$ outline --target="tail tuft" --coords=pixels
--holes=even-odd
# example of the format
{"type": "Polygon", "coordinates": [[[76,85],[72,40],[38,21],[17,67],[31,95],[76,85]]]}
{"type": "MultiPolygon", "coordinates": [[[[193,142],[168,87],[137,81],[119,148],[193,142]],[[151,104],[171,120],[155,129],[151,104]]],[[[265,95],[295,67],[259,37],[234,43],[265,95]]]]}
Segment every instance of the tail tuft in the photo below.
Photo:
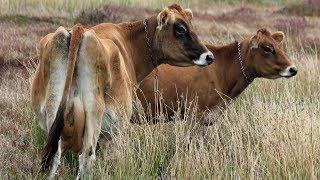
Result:
{"type": "Polygon", "coordinates": [[[65,107],[61,106],[59,106],[59,108],[57,112],[56,118],[50,129],[47,139],[47,143],[43,152],[42,156],[41,167],[41,171],[45,171],[49,169],[51,161],[53,158],[58,149],[58,145],[60,138],[60,136],[63,130],[64,124],[64,119],[63,119],[65,107]]]}

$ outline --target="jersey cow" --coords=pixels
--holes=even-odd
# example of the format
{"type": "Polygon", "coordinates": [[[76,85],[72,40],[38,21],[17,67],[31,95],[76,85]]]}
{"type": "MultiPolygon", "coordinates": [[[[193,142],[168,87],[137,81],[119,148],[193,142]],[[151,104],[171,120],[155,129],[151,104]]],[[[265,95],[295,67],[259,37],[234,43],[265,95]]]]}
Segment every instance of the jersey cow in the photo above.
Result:
{"type": "Polygon", "coordinates": [[[49,177],[54,177],[56,171],[59,164],[62,151],[67,148],[79,153],[79,168],[77,178],[81,177],[86,169],[90,168],[95,159],[95,151],[101,128],[104,132],[110,130],[109,123],[121,120],[130,120],[132,113],[132,106],[133,94],[137,84],[143,80],[158,65],[164,63],[176,66],[190,66],[194,65],[205,66],[210,64],[213,60],[213,55],[199,39],[195,33],[191,23],[192,13],[189,9],[182,9],[179,5],[173,4],[156,15],[141,21],[116,24],[106,23],[100,24],[89,29],[85,29],[81,25],[77,25],[69,31],[62,27],[58,28],[56,32],[47,35],[40,41],[40,60],[32,84],[32,104],[39,118],[41,127],[48,132],[46,146],[43,154],[41,166],[43,170],[49,169],[52,163],[49,177]]]}
{"type": "MultiPolygon", "coordinates": [[[[191,67],[185,68],[170,67],[165,65],[158,67],[159,89],[163,93],[162,106],[171,117],[174,111],[172,110],[177,110],[177,103],[180,94],[188,95],[188,99],[192,99],[197,96],[199,108],[204,112],[206,110],[211,110],[217,114],[217,107],[225,106],[229,100],[237,97],[254,79],[259,77],[273,79],[281,77],[288,78],[297,75],[297,69],[287,55],[282,49],[282,43],[284,39],[284,32],[279,32],[271,33],[265,29],[260,29],[252,38],[243,40],[241,43],[236,42],[225,46],[216,46],[209,44],[205,46],[215,55],[215,63],[204,68],[191,67]]],[[[137,92],[141,102],[146,109],[148,102],[153,112],[153,116],[156,103],[154,94],[153,78],[155,71],[141,83],[140,88],[137,92]]],[[[210,124],[210,118],[199,118],[202,122],[200,123],[210,124]]],[[[157,118],[153,118],[149,121],[158,122],[157,118]]]]}

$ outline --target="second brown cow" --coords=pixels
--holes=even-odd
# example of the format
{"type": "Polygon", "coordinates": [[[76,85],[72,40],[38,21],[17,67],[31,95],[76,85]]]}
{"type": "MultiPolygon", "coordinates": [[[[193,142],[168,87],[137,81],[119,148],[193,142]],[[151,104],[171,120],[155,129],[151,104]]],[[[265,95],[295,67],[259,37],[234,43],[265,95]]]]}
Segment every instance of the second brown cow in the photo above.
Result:
{"type": "MultiPolygon", "coordinates": [[[[178,102],[181,94],[187,95],[189,99],[194,99],[197,95],[199,108],[203,111],[210,110],[214,110],[218,107],[224,108],[227,102],[235,98],[256,78],[262,77],[263,78],[274,79],[282,77],[291,77],[297,75],[297,68],[282,49],[282,43],[284,39],[284,33],[280,32],[272,33],[265,29],[259,29],[257,34],[250,38],[244,40],[240,43],[236,42],[223,46],[216,46],[209,44],[206,45],[209,50],[215,54],[215,62],[211,65],[204,68],[194,67],[185,68],[173,67],[166,65],[158,66],[159,89],[162,93],[163,100],[161,105],[171,117],[176,109],[177,110],[178,102]]],[[[154,81],[155,71],[140,84],[140,89],[138,92],[139,99],[146,110],[148,103],[154,115],[155,104],[154,81]]],[[[203,123],[207,125],[212,123],[210,118],[199,118],[203,123]]],[[[156,117],[151,120],[154,123],[158,121],[156,117]]]]}

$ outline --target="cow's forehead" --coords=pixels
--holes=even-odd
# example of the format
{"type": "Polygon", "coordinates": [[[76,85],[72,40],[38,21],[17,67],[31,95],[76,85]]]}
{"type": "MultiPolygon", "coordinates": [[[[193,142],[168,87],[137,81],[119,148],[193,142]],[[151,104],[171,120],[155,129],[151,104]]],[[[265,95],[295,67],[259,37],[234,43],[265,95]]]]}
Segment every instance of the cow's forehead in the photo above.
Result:
{"type": "Polygon", "coordinates": [[[278,44],[274,38],[272,37],[272,33],[266,29],[260,29],[259,31],[258,29],[259,41],[263,43],[264,42],[270,43],[276,45],[278,44]]]}
{"type": "Polygon", "coordinates": [[[173,15],[177,18],[182,20],[186,22],[187,24],[191,24],[191,21],[189,19],[187,14],[183,8],[182,8],[178,5],[175,4],[170,6],[169,5],[168,9],[172,14],[173,15]]]}
{"type": "Polygon", "coordinates": [[[181,11],[183,10],[181,6],[177,4],[173,4],[169,6],[168,5],[168,9],[174,10],[181,11]]]}
{"type": "Polygon", "coordinates": [[[260,42],[265,43],[269,43],[275,46],[279,45],[278,44],[275,39],[270,35],[272,34],[269,35],[263,34],[261,38],[260,37],[260,42]]]}
{"type": "Polygon", "coordinates": [[[263,29],[259,29],[258,32],[259,33],[260,33],[267,36],[271,36],[271,32],[266,29],[267,28],[261,28],[263,29]]]}

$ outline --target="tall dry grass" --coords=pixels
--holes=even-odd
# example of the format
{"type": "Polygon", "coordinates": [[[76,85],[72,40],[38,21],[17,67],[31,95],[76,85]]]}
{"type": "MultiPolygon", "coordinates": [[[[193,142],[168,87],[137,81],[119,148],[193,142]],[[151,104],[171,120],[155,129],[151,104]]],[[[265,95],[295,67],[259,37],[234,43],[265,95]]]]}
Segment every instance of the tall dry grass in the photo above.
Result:
{"type": "Polygon", "coordinates": [[[57,16],[72,16],[77,14],[83,10],[93,9],[98,8],[106,4],[115,4],[124,6],[147,7],[156,9],[157,8],[162,8],[167,5],[174,2],[179,3],[183,3],[187,1],[183,0],[67,0],[69,1],[63,0],[0,0],[1,5],[0,8],[0,14],[14,14],[37,15],[45,15],[49,16],[53,14],[57,16]]]}

